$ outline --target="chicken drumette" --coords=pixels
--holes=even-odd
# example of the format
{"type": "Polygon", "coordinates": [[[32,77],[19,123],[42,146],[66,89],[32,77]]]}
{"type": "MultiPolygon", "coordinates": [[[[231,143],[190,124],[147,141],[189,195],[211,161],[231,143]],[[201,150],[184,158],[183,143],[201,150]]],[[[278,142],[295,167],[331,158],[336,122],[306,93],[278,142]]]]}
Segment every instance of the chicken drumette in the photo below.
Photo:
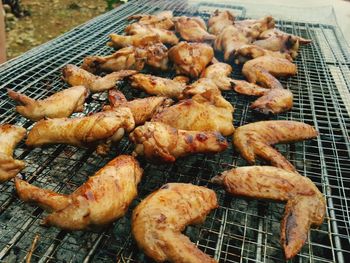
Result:
{"type": "Polygon", "coordinates": [[[195,78],[197,78],[214,57],[214,52],[211,46],[203,43],[193,43],[181,42],[169,50],[169,59],[174,63],[175,69],[177,74],[183,74],[195,78]]]}
{"type": "Polygon", "coordinates": [[[130,140],[136,144],[134,153],[137,155],[141,155],[151,160],[161,160],[167,162],[174,162],[177,158],[196,153],[215,153],[223,151],[227,148],[228,144],[226,140],[219,132],[213,131],[204,132],[179,130],[163,123],[155,122],[147,122],[145,125],[137,127],[130,135],[130,140]]]}
{"type": "Polygon", "coordinates": [[[42,100],[38,100],[32,99],[25,95],[12,90],[8,89],[8,94],[10,98],[11,98],[20,104],[20,106],[16,106],[16,111],[25,117],[33,121],[37,121],[47,117],[48,118],[54,118],[69,117],[72,113],[77,112],[81,112],[84,108],[84,104],[85,100],[89,93],[87,88],[83,86],[75,86],[59,92],[47,98],[42,100]]]}
{"type": "Polygon", "coordinates": [[[290,121],[262,121],[240,126],[242,127],[237,128],[233,136],[233,143],[236,148],[249,163],[254,164],[255,162],[256,156],[266,160],[274,166],[282,168],[291,171],[295,171],[295,167],[281,154],[275,149],[271,145],[282,143],[289,143],[314,138],[318,135],[317,131],[311,126],[302,122],[290,121]]]}
{"type": "Polygon", "coordinates": [[[311,180],[296,173],[284,170],[279,168],[267,166],[252,166],[248,167],[241,167],[224,172],[220,175],[213,178],[213,182],[218,183],[223,185],[226,191],[234,195],[252,198],[264,199],[287,202],[281,226],[281,242],[285,253],[286,259],[291,259],[300,251],[306,240],[310,227],[313,225],[319,226],[323,222],[326,210],[326,206],[324,197],[311,180]]]}
{"type": "Polygon", "coordinates": [[[198,224],[203,222],[207,214],[212,210],[218,207],[217,199],[215,192],[205,187],[197,186],[191,184],[175,183],[168,183],[147,197],[137,206],[133,212],[132,221],[132,233],[138,245],[146,254],[157,262],[196,263],[215,263],[216,261],[197,248],[197,246],[190,241],[190,239],[182,234],[187,225],[198,224]]]}
{"type": "Polygon", "coordinates": [[[94,175],[89,178],[85,183],[69,195],[65,195],[37,187],[17,178],[15,183],[17,192],[20,198],[26,202],[33,202],[37,204],[52,213],[45,218],[43,224],[50,225],[69,230],[81,230],[98,228],[110,223],[123,216],[126,212],[130,204],[137,195],[137,186],[141,179],[143,172],[138,163],[133,157],[125,155],[121,155],[111,161],[94,175]]]}
{"type": "Polygon", "coordinates": [[[11,179],[19,173],[25,166],[24,161],[14,159],[13,156],[14,149],[19,142],[23,139],[26,134],[26,129],[21,127],[9,124],[2,124],[0,127],[0,182],[4,182],[11,179]]]}

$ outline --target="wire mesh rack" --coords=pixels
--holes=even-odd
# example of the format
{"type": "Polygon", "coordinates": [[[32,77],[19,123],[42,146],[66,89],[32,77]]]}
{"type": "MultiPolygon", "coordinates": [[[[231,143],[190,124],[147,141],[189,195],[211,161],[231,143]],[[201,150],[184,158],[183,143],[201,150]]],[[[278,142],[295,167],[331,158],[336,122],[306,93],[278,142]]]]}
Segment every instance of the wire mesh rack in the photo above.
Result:
{"type": "MultiPolygon", "coordinates": [[[[185,232],[198,247],[221,262],[284,262],[283,253],[279,243],[279,233],[284,204],[230,197],[221,188],[209,183],[210,178],[222,171],[247,164],[231,146],[227,151],[214,155],[196,155],[177,160],[174,164],[153,164],[140,160],[146,174],[139,186],[139,196],[132,204],[126,216],[118,220],[111,227],[95,232],[68,232],[55,228],[44,228],[39,224],[45,213],[41,208],[22,203],[16,196],[12,181],[0,185],[0,262],[24,262],[36,234],[41,236],[32,258],[32,262],[152,262],[137,247],[130,233],[130,218],[132,209],[146,196],[167,182],[186,182],[206,186],[215,190],[218,196],[220,207],[211,213],[203,224],[188,227],[185,232]]],[[[306,244],[292,262],[350,262],[350,213],[349,209],[350,183],[350,146],[349,142],[350,120],[350,97],[349,93],[350,79],[350,52],[337,27],[330,25],[279,20],[276,25],[284,31],[312,39],[313,43],[302,48],[296,62],[299,74],[281,82],[294,93],[294,106],[291,112],[272,117],[268,117],[255,114],[248,107],[252,99],[232,92],[224,93],[225,98],[235,106],[234,123],[236,127],[248,123],[264,119],[277,119],[302,121],[312,125],[320,132],[318,139],[298,143],[278,146],[279,150],[295,165],[300,173],[310,178],[325,195],[327,203],[326,219],[320,228],[311,230],[306,244]]],[[[169,9],[174,11],[176,15],[199,15],[207,20],[211,9],[229,9],[239,15],[239,19],[245,18],[246,10],[241,6],[202,3],[190,6],[186,1],[132,1],[96,18],[0,67],[0,122],[16,124],[31,129],[32,123],[14,112],[14,103],[8,99],[5,87],[9,87],[35,98],[46,97],[66,87],[61,78],[61,68],[68,63],[80,64],[85,56],[110,54],[113,50],[105,45],[108,35],[113,32],[121,33],[127,24],[126,17],[133,14],[154,12],[169,9]]],[[[103,158],[91,150],[62,145],[28,149],[22,142],[15,151],[15,157],[26,160],[27,166],[22,172],[28,182],[63,193],[70,193],[113,157],[122,153],[131,153],[133,146],[124,138],[111,154],[103,158]]],[[[106,102],[106,94],[100,94],[88,99],[84,113],[74,114],[77,116],[99,111],[106,102]]],[[[124,81],[119,87],[129,99],[146,95],[130,88],[124,81]]],[[[235,67],[233,77],[243,79],[239,69],[235,67]]]]}

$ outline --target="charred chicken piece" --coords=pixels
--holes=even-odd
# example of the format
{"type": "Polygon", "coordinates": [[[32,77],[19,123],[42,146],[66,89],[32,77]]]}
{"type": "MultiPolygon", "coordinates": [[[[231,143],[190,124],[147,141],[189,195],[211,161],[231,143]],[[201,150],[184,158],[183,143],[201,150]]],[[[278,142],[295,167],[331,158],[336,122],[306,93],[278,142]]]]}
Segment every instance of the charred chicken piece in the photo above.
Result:
{"type": "Polygon", "coordinates": [[[156,43],[158,44],[151,45],[141,48],[133,47],[129,47],[123,48],[117,51],[111,55],[103,57],[101,56],[93,56],[85,58],[81,67],[86,70],[92,73],[105,72],[110,72],[128,69],[141,70],[145,64],[163,70],[167,70],[168,58],[168,51],[166,47],[160,43],[156,43]]]}
{"type": "Polygon", "coordinates": [[[220,133],[215,131],[209,132],[203,132],[179,130],[163,123],[153,122],[147,122],[145,125],[137,127],[130,135],[130,140],[137,145],[134,152],[137,155],[141,155],[151,160],[161,160],[167,162],[175,162],[176,159],[194,153],[215,153],[223,151],[227,148],[228,144],[225,138],[220,133]]]}
{"type": "Polygon", "coordinates": [[[184,89],[185,89],[188,78],[179,76],[172,79],[163,78],[147,74],[143,74],[139,73],[141,74],[136,74],[130,77],[132,87],[142,90],[147,93],[152,95],[163,96],[171,98],[180,98],[184,89]]]}
{"type": "Polygon", "coordinates": [[[264,199],[287,202],[281,226],[281,243],[283,247],[286,259],[291,259],[300,251],[306,240],[309,230],[311,226],[318,226],[323,223],[326,210],[325,200],[322,194],[310,179],[293,172],[287,171],[283,169],[267,166],[251,166],[249,167],[241,167],[224,172],[220,175],[213,178],[213,182],[222,184],[226,191],[234,195],[253,198],[264,199]]]}
{"type": "Polygon", "coordinates": [[[289,53],[283,53],[279,51],[271,51],[261,47],[252,44],[250,45],[244,45],[240,47],[240,48],[236,50],[236,58],[235,62],[238,64],[243,64],[249,60],[254,59],[258,57],[265,56],[270,56],[274,57],[287,59],[291,62],[293,60],[289,53]]]}
{"type": "Polygon", "coordinates": [[[208,22],[208,32],[212,34],[217,35],[227,26],[232,25],[234,24],[235,18],[233,14],[229,11],[225,10],[226,11],[222,11],[216,10],[212,16],[210,18],[208,22]]]}
{"type": "Polygon", "coordinates": [[[45,99],[41,100],[34,100],[23,94],[16,92],[12,90],[8,89],[8,94],[10,98],[14,100],[20,104],[20,106],[16,106],[16,111],[25,117],[33,121],[37,121],[47,117],[48,118],[52,118],[69,117],[72,113],[77,112],[81,112],[84,108],[84,104],[85,100],[89,93],[87,88],[83,86],[76,86],[64,90],[57,93],[45,99]]]}
{"type": "Polygon", "coordinates": [[[129,17],[128,16],[128,20],[138,20],[137,24],[146,25],[156,28],[169,30],[173,28],[174,24],[172,20],[173,16],[172,11],[164,11],[162,12],[157,13],[159,14],[151,15],[141,14],[137,15],[133,15],[129,17]]]}
{"type": "Polygon", "coordinates": [[[7,124],[0,124],[0,146],[1,144],[0,151],[0,182],[4,182],[9,180],[17,175],[25,166],[25,162],[20,160],[13,159],[13,153],[16,146],[24,137],[26,134],[26,129],[15,125],[7,124]]]}
{"type": "Polygon", "coordinates": [[[193,78],[198,78],[201,73],[214,57],[214,53],[213,49],[209,45],[202,43],[193,43],[181,42],[169,50],[169,59],[174,63],[175,69],[177,74],[183,74],[189,76],[193,78]]]}
{"type": "Polygon", "coordinates": [[[142,35],[146,35],[155,34],[159,36],[160,40],[163,44],[176,45],[179,41],[179,40],[174,32],[169,30],[157,28],[153,27],[149,25],[144,25],[137,23],[133,23],[125,28],[125,30],[126,34],[131,35],[138,35],[138,36],[142,35]]]}
{"type": "Polygon", "coordinates": [[[108,141],[115,142],[120,140],[126,131],[131,131],[134,127],[135,123],[130,109],[126,108],[119,108],[112,111],[108,111],[96,113],[86,117],[74,118],[61,118],[42,120],[36,123],[29,133],[26,143],[28,146],[35,147],[47,144],[53,144],[62,143],[77,146],[87,146],[95,142],[108,141]]]}
{"type": "Polygon", "coordinates": [[[116,49],[132,46],[137,47],[144,47],[148,45],[152,45],[161,42],[158,34],[138,34],[130,36],[123,35],[119,35],[113,33],[109,35],[111,41],[107,43],[107,45],[116,49]]]}
{"type": "Polygon", "coordinates": [[[115,90],[109,90],[109,96],[110,106],[105,106],[103,110],[113,110],[121,107],[125,107],[130,109],[134,118],[135,125],[140,125],[151,119],[154,114],[159,111],[166,107],[169,107],[173,102],[172,100],[166,97],[151,97],[136,99],[129,101],[127,101],[123,93],[119,91],[115,90]]]}
{"type": "Polygon", "coordinates": [[[20,199],[26,202],[33,202],[44,208],[52,213],[44,219],[44,224],[57,227],[68,230],[81,230],[98,228],[111,223],[125,214],[130,204],[137,195],[137,186],[141,179],[143,172],[138,163],[133,157],[125,155],[121,155],[111,161],[94,175],[89,178],[85,183],[69,195],[64,195],[48,190],[37,187],[17,178],[15,182],[16,189],[20,199]]]}
{"type": "Polygon", "coordinates": [[[267,161],[273,165],[290,171],[296,171],[294,166],[281,154],[277,150],[272,147],[272,145],[282,143],[290,143],[315,138],[318,134],[316,130],[311,126],[302,122],[290,121],[260,121],[239,127],[235,132],[233,138],[233,143],[236,148],[241,154],[250,164],[254,164],[257,156],[267,161]]]}
{"type": "Polygon", "coordinates": [[[203,223],[207,215],[212,210],[218,207],[217,199],[215,192],[205,187],[197,186],[191,184],[177,183],[168,183],[147,197],[137,206],[133,212],[132,221],[132,233],[138,245],[146,254],[157,262],[198,263],[215,263],[216,261],[197,248],[195,244],[191,242],[189,238],[180,233],[184,231],[187,225],[198,224],[203,223]]]}
{"type": "Polygon", "coordinates": [[[215,40],[215,35],[210,34],[207,32],[207,28],[205,22],[199,17],[187,17],[181,16],[183,17],[177,17],[175,20],[175,28],[176,30],[184,40],[192,42],[202,42],[215,40]]]}
{"type": "Polygon", "coordinates": [[[189,99],[186,99],[157,113],[152,117],[152,121],[165,123],[177,129],[195,131],[217,131],[226,136],[232,134],[234,130],[233,121],[233,106],[226,100],[222,96],[219,90],[210,90],[196,95],[189,99]]]}
{"type": "Polygon", "coordinates": [[[117,83],[119,81],[129,76],[137,73],[137,70],[122,70],[114,72],[108,74],[103,77],[96,76],[85,70],[81,68],[74,65],[68,64],[63,68],[62,72],[63,76],[63,80],[67,82],[70,86],[82,85],[88,88],[92,93],[101,92],[113,88],[117,83]]]}

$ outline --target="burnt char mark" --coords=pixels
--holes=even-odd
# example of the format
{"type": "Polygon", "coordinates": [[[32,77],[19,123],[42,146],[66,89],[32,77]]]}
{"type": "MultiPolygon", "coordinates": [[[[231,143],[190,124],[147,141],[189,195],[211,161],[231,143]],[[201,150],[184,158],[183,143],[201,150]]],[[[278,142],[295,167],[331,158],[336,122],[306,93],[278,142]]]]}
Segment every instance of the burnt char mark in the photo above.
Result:
{"type": "Polygon", "coordinates": [[[221,144],[226,144],[227,142],[225,138],[221,133],[217,132],[215,132],[216,141],[221,144]]]}
{"type": "Polygon", "coordinates": [[[168,186],[170,185],[166,184],[164,185],[159,189],[168,189],[170,187],[168,186]]]}
{"type": "Polygon", "coordinates": [[[193,136],[191,135],[186,135],[185,138],[186,143],[188,144],[192,144],[193,142],[193,136]]]}
{"type": "Polygon", "coordinates": [[[203,142],[207,140],[208,138],[209,137],[205,134],[203,133],[199,133],[196,135],[196,139],[201,142],[203,142]]]}
{"type": "Polygon", "coordinates": [[[291,240],[289,240],[290,235],[292,232],[297,226],[297,224],[295,220],[296,219],[293,213],[293,211],[290,211],[287,217],[286,222],[286,227],[285,232],[286,230],[285,237],[286,235],[285,242],[287,246],[291,240]]]}

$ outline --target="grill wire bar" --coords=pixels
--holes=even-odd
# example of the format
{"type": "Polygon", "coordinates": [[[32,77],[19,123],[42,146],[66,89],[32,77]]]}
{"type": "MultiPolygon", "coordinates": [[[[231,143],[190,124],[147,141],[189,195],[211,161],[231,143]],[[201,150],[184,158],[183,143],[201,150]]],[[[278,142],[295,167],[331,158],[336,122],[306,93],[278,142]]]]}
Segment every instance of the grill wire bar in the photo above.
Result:
{"type": "MultiPolygon", "coordinates": [[[[12,181],[0,185],[0,262],[23,262],[37,233],[41,237],[32,256],[32,262],[151,262],[137,247],[130,233],[131,211],[143,198],[167,182],[186,182],[206,186],[216,191],[220,207],[211,213],[202,225],[188,227],[185,232],[198,247],[221,262],[284,262],[282,250],[279,243],[280,220],[283,214],[284,204],[230,197],[219,187],[211,184],[209,180],[218,173],[236,166],[248,165],[231,146],[227,151],[214,155],[197,155],[179,159],[176,163],[156,165],[140,160],[145,174],[139,186],[139,196],[132,204],[126,216],[116,221],[111,227],[95,232],[67,232],[59,229],[41,227],[40,223],[45,214],[43,210],[20,201],[16,196],[12,181]]],[[[318,139],[276,147],[293,163],[301,174],[310,178],[325,195],[327,202],[327,216],[321,228],[311,230],[307,242],[299,254],[290,262],[350,262],[350,214],[349,209],[350,177],[350,90],[350,51],[338,29],[335,25],[278,20],[277,25],[281,30],[314,40],[311,45],[303,46],[296,61],[299,75],[282,81],[283,85],[294,93],[294,106],[291,112],[271,117],[266,117],[253,113],[248,107],[253,99],[229,91],[223,94],[235,107],[234,120],[235,127],[265,119],[292,120],[301,121],[312,125],[320,132],[318,139]]],[[[7,98],[6,88],[12,88],[34,98],[44,98],[68,86],[61,81],[61,68],[68,63],[80,65],[84,57],[90,55],[107,55],[114,51],[106,45],[109,33],[122,33],[127,23],[126,17],[140,13],[153,13],[160,10],[173,10],[175,15],[198,15],[207,20],[214,9],[230,9],[241,19],[246,18],[247,11],[244,6],[226,5],[214,3],[201,3],[191,6],[185,1],[132,1],[96,18],[45,44],[32,50],[0,67],[0,122],[18,124],[30,130],[32,123],[14,112],[14,103],[7,98]]],[[[100,157],[91,149],[79,149],[71,146],[61,145],[29,149],[22,142],[15,151],[16,158],[26,160],[27,166],[21,173],[32,184],[63,193],[71,193],[107,162],[117,155],[132,152],[133,146],[125,137],[108,157],[100,157]]],[[[72,116],[80,116],[101,110],[106,101],[106,93],[101,93],[88,99],[84,113],[77,113],[72,116]]],[[[146,96],[141,92],[132,89],[127,82],[122,82],[118,87],[129,99],[146,96]]],[[[243,79],[238,67],[234,66],[233,78],[243,79]]],[[[162,76],[172,77],[173,73],[161,73],[162,76]]]]}

